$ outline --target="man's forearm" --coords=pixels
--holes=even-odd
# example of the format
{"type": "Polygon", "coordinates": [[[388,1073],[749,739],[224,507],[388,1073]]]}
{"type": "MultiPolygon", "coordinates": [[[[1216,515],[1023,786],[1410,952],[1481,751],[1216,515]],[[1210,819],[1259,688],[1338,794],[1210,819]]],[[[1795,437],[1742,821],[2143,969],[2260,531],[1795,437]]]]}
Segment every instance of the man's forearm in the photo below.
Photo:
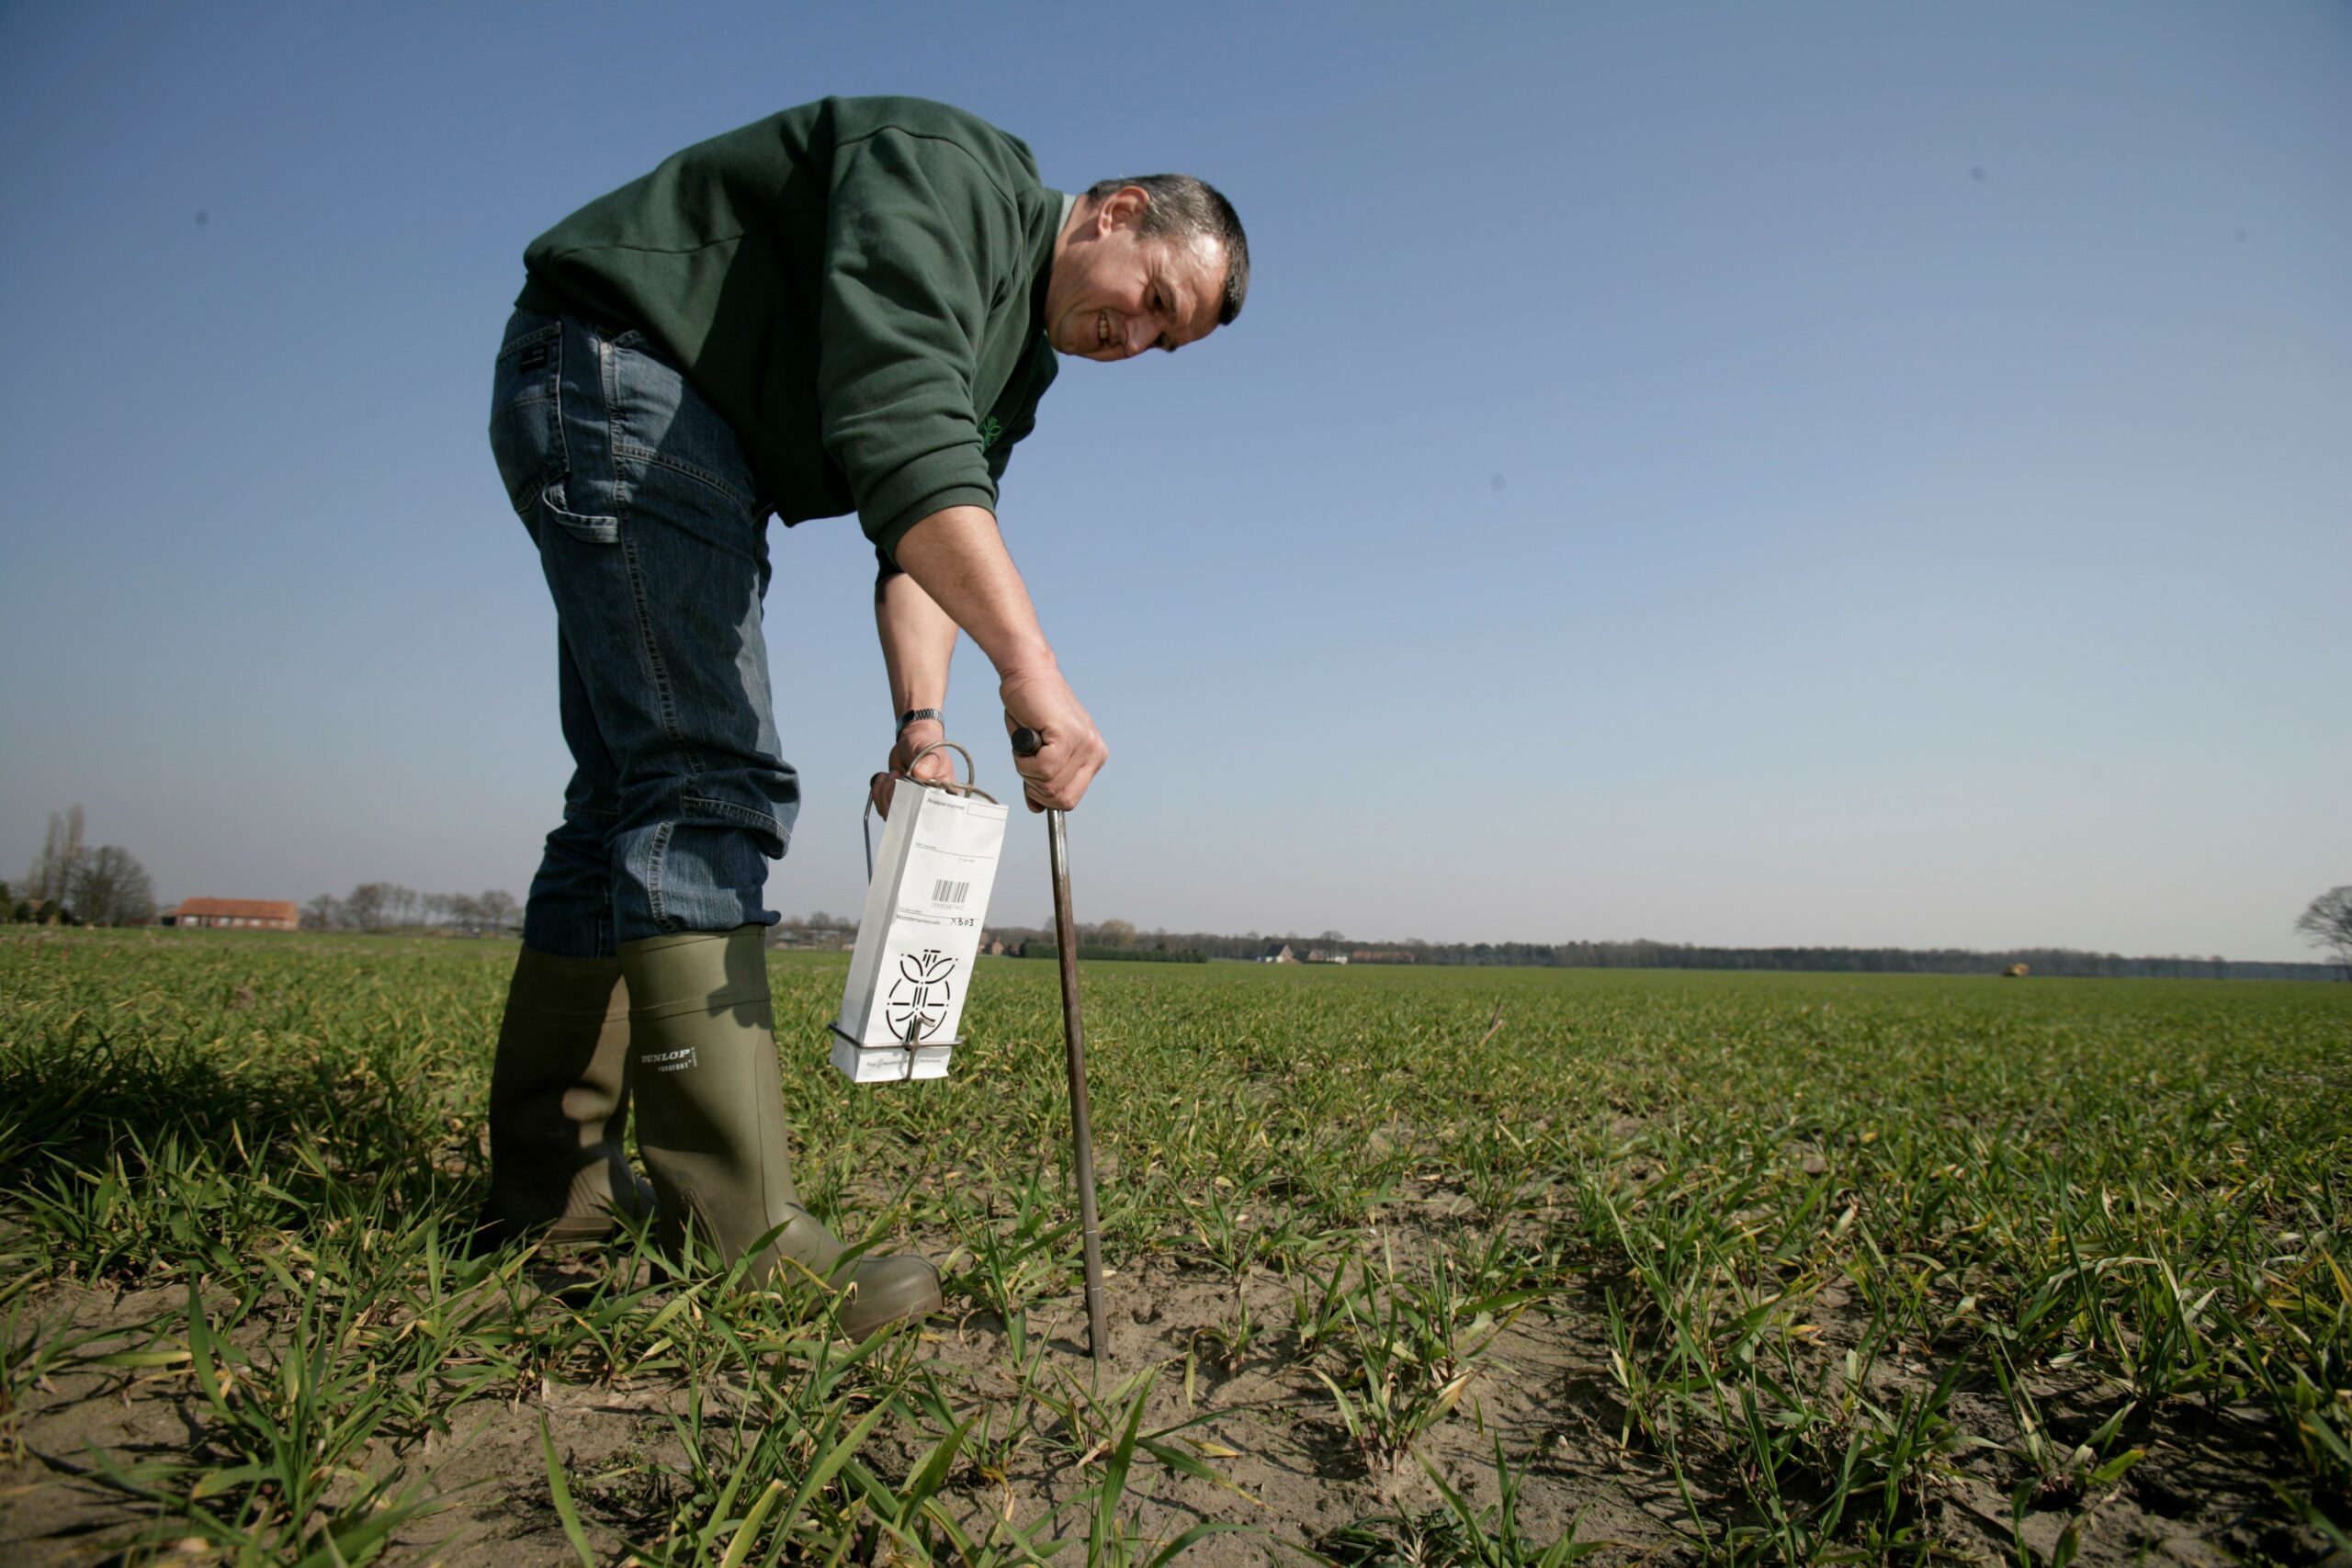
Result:
{"type": "Polygon", "coordinates": [[[953,653],[958,631],[957,625],[911,576],[902,573],[887,578],[877,592],[876,606],[876,626],[890,688],[894,716],[915,709],[944,709],[953,653]]]}
{"type": "MultiPolygon", "coordinates": [[[[956,505],[928,515],[899,539],[895,554],[898,564],[922,589],[933,609],[946,615],[954,626],[960,626],[985,652],[1001,676],[1052,668],[1055,661],[1024,585],[1001,540],[993,515],[984,508],[956,505]]],[[[888,613],[892,581],[878,614],[888,613]]],[[[939,671],[944,692],[944,659],[939,671]]]]}
{"type": "Polygon", "coordinates": [[[1018,728],[1034,731],[1041,744],[1015,760],[1026,799],[1035,809],[1069,809],[1078,804],[1109,754],[1101,734],[1060,672],[1025,589],[986,509],[967,506],[945,508],[920,521],[897,542],[896,563],[923,589],[935,608],[973,637],[995,665],[1008,737],[1018,728]]]}

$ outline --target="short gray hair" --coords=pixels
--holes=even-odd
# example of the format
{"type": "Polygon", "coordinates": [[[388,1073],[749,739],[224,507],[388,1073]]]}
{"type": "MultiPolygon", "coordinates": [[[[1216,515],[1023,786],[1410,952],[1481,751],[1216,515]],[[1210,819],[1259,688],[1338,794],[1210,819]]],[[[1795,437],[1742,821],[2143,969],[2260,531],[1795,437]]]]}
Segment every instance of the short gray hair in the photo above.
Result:
{"type": "Polygon", "coordinates": [[[1213,186],[1190,175],[1164,174],[1098,181],[1084,194],[1098,205],[1130,186],[1142,189],[1149,199],[1138,225],[1143,235],[1209,239],[1222,248],[1227,262],[1217,320],[1219,325],[1230,323],[1239,313],[1247,294],[1250,270],[1248,243],[1240,220],[1231,203],[1213,186]]]}

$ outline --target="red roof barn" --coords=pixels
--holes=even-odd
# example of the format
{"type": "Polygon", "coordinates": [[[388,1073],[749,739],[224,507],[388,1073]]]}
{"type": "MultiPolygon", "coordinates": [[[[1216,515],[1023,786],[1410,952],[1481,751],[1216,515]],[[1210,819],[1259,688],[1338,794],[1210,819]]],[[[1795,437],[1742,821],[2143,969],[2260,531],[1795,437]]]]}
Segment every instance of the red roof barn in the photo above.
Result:
{"type": "Polygon", "coordinates": [[[290,901],[195,897],[185,900],[164,918],[164,923],[184,927],[250,929],[288,931],[300,928],[300,908],[290,901]]]}

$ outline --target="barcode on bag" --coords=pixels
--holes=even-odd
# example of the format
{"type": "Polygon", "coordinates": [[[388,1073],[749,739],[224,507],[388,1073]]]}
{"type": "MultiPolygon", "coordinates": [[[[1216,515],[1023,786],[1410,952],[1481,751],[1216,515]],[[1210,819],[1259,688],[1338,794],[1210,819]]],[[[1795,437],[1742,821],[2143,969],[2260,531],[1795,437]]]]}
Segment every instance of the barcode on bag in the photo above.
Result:
{"type": "Polygon", "coordinates": [[[970,885],[968,881],[952,881],[944,879],[936,881],[933,900],[934,904],[945,906],[959,906],[965,902],[968,894],[970,885]]]}

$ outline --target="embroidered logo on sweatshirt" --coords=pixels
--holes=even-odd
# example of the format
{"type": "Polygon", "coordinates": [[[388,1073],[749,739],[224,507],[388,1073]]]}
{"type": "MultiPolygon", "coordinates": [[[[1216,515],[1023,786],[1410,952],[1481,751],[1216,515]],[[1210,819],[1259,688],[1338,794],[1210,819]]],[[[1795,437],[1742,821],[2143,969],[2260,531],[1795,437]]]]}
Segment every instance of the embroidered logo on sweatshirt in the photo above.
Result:
{"type": "Polygon", "coordinates": [[[984,453],[994,445],[1002,433],[1002,428],[997,419],[992,415],[984,420],[979,429],[980,445],[984,453]]]}

